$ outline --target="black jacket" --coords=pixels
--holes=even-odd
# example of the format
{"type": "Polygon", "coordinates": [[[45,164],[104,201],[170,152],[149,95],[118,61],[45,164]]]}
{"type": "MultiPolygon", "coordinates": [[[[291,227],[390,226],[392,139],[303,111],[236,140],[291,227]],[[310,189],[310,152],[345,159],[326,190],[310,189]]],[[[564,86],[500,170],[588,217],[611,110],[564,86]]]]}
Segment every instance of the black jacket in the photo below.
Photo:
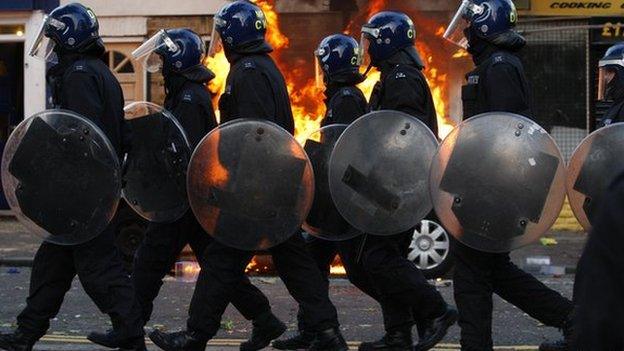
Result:
{"type": "Polygon", "coordinates": [[[600,128],[611,124],[620,122],[624,122],[624,101],[620,101],[622,102],[617,102],[612,105],[607,111],[603,117],[601,122],[598,128],[600,128]]]}
{"type": "Polygon", "coordinates": [[[624,173],[614,181],[606,194],[601,209],[596,218],[594,226],[577,268],[574,291],[574,299],[577,306],[576,320],[577,346],[571,350],[624,350],[624,344],[624,298],[624,215],[624,173]]]}
{"type": "Polygon", "coordinates": [[[531,118],[533,115],[531,94],[522,63],[514,53],[526,44],[523,39],[518,39],[508,44],[498,47],[488,43],[478,43],[472,49],[473,59],[477,67],[466,75],[466,84],[462,88],[462,96],[464,115],[464,119],[488,112],[501,111],[519,114],[531,118]]]}
{"type": "Polygon", "coordinates": [[[85,54],[71,54],[62,56],[60,63],[49,70],[47,77],[52,89],[52,95],[55,107],[73,111],[92,121],[105,133],[120,157],[123,153],[125,148],[127,135],[124,125],[124,99],[122,90],[119,83],[110,70],[101,60],[93,55],[85,54]]]}
{"type": "Polygon", "coordinates": [[[360,89],[352,85],[336,86],[329,85],[325,93],[326,97],[325,101],[326,107],[326,113],[320,127],[323,127],[332,124],[350,124],[361,116],[367,112],[367,101],[360,89]]]}
{"type": "Polygon", "coordinates": [[[284,78],[272,59],[268,54],[264,53],[242,55],[234,60],[226,81],[226,88],[220,99],[219,104],[221,116],[221,124],[238,118],[252,118],[268,120],[277,124],[294,135],[294,123],[289,96],[284,78]]]}
{"type": "Polygon", "coordinates": [[[398,54],[405,56],[394,63],[391,61],[381,66],[381,79],[376,85],[371,96],[369,105],[371,111],[382,110],[395,110],[407,113],[417,118],[427,125],[437,137],[438,133],[437,118],[434,104],[430,89],[420,66],[410,60],[401,52],[398,54]]]}
{"type": "Polygon", "coordinates": [[[166,109],[173,113],[184,129],[188,137],[191,148],[193,150],[205,135],[217,126],[217,122],[211,100],[211,96],[205,84],[214,78],[214,74],[207,69],[200,66],[193,75],[182,75],[171,73],[165,77],[166,95],[164,104],[166,109]]]}

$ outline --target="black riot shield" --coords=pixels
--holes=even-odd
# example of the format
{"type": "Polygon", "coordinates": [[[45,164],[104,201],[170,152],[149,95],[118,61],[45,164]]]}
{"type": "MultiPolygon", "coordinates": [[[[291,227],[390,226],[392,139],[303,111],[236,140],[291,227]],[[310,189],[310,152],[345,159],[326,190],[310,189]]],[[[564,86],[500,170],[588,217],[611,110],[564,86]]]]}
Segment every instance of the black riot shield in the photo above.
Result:
{"type": "Polygon", "coordinates": [[[347,125],[341,124],[334,124],[322,128],[314,132],[307,138],[304,148],[312,164],[315,178],[315,189],[314,202],[303,226],[304,230],[314,236],[326,240],[334,241],[347,240],[352,238],[361,234],[361,232],[352,227],[340,214],[335,205],[331,196],[329,185],[329,163],[331,154],[338,139],[347,127],[347,125]]]}
{"type": "Polygon", "coordinates": [[[171,222],[181,217],[189,208],[186,190],[186,172],[192,151],[184,131],[182,127],[173,115],[161,107],[150,102],[135,102],[125,108],[125,118],[131,132],[131,146],[124,163],[124,181],[123,196],[127,202],[139,215],[152,222],[171,222]]]}
{"type": "Polygon", "coordinates": [[[189,165],[187,185],[189,199],[192,210],[204,229],[217,240],[226,245],[243,250],[264,250],[280,244],[298,232],[311,207],[314,194],[314,177],[311,164],[304,150],[290,134],[275,124],[262,120],[239,119],[220,126],[209,133],[200,143],[194,152],[189,165]]]}
{"type": "Polygon", "coordinates": [[[375,235],[391,235],[406,231],[413,227],[429,213],[432,207],[428,189],[428,178],[431,161],[438,144],[436,138],[427,126],[414,117],[398,111],[378,111],[362,116],[348,127],[337,142],[331,155],[329,177],[331,195],[340,214],[353,226],[363,232],[375,235]]]}
{"type": "Polygon", "coordinates": [[[2,159],[2,181],[5,194],[12,210],[18,219],[30,230],[49,242],[62,245],[74,245],[86,242],[94,238],[105,229],[114,215],[120,198],[121,180],[119,160],[113,147],[103,132],[89,120],[73,112],[61,110],[48,110],[39,113],[25,120],[14,130],[6,144],[2,159]]]}
{"type": "Polygon", "coordinates": [[[583,227],[588,232],[591,228],[592,219],[600,206],[603,197],[608,187],[615,177],[624,170],[624,123],[616,123],[600,129],[587,136],[576,149],[569,163],[568,169],[567,188],[570,204],[575,215],[583,227]]]}
{"type": "Polygon", "coordinates": [[[434,160],[431,172],[431,193],[436,212],[445,227],[452,235],[465,244],[479,250],[489,252],[506,252],[534,241],[552,226],[559,214],[565,197],[565,169],[561,154],[553,139],[538,125],[525,117],[508,113],[497,112],[479,115],[463,122],[452,131],[442,143],[434,160]]]}

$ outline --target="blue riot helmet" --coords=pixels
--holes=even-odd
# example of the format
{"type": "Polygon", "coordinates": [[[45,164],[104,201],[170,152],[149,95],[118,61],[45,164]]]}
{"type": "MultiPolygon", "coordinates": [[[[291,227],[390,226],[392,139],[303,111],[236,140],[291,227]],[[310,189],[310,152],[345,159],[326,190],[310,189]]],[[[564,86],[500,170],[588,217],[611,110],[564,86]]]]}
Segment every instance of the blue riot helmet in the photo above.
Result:
{"type": "Polygon", "coordinates": [[[499,38],[509,33],[512,33],[518,18],[517,11],[514,4],[511,0],[463,0],[459,8],[452,19],[444,34],[444,38],[466,49],[469,45],[466,33],[469,31],[479,38],[489,42],[496,43],[499,38]]]}
{"type": "Polygon", "coordinates": [[[224,5],[214,17],[212,36],[210,47],[208,51],[209,56],[213,56],[218,52],[220,47],[230,52],[239,52],[243,51],[245,47],[255,44],[266,44],[265,38],[267,27],[267,20],[262,10],[256,5],[248,1],[240,0],[224,5]]]}
{"type": "Polygon", "coordinates": [[[424,66],[420,57],[414,47],[416,36],[416,32],[414,24],[410,17],[403,13],[390,11],[384,11],[373,15],[361,29],[362,33],[361,47],[364,53],[369,55],[370,61],[372,65],[377,66],[382,62],[390,58],[400,50],[405,50],[414,60],[420,67],[424,66]]]}
{"type": "Polygon", "coordinates": [[[345,83],[361,81],[360,67],[362,63],[362,52],[358,43],[355,39],[349,36],[341,34],[335,34],[326,37],[322,40],[314,53],[316,60],[316,78],[317,86],[321,87],[328,82],[341,82],[345,83]]]}
{"type": "Polygon", "coordinates": [[[201,37],[190,29],[180,28],[160,30],[138,48],[133,51],[132,56],[137,60],[143,62],[144,68],[149,72],[154,73],[162,70],[166,72],[183,72],[202,64],[206,51],[204,42],[201,37]]]}
{"type": "Polygon", "coordinates": [[[36,37],[29,51],[29,55],[35,57],[54,63],[58,62],[57,53],[59,49],[68,52],[81,52],[87,48],[95,41],[101,41],[99,34],[99,26],[97,18],[92,10],[78,3],[71,3],[56,8],[49,15],[45,16],[36,37]]]}

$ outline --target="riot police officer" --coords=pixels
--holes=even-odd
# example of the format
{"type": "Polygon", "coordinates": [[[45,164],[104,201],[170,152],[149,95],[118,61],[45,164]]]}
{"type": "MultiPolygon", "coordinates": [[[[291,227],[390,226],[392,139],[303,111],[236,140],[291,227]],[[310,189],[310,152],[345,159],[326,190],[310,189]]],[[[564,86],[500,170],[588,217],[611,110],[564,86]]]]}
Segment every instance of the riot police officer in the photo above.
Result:
{"type": "Polygon", "coordinates": [[[624,281],[622,277],[622,270],[624,266],[624,219],[622,215],[624,203],[624,174],[620,174],[611,185],[606,193],[601,207],[595,219],[589,238],[579,262],[575,281],[574,294],[574,300],[577,306],[575,316],[575,339],[570,350],[622,350],[624,346],[624,337],[622,333],[624,326],[624,305],[621,300],[624,295],[624,281]]]}
{"type": "Polygon", "coordinates": [[[606,112],[601,116],[601,121],[598,127],[606,126],[618,122],[624,122],[624,43],[619,43],[609,48],[602,59],[599,62],[599,87],[598,96],[599,104],[606,107],[606,112]]]}
{"type": "MultiPolygon", "coordinates": [[[[274,122],[292,134],[294,130],[294,122],[284,78],[269,55],[273,48],[265,41],[266,19],[261,9],[248,1],[236,1],[226,5],[216,14],[211,48],[221,43],[231,67],[226,83],[226,89],[219,102],[222,123],[240,118],[256,118],[274,122]]],[[[235,290],[253,253],[229,247],[215,241],[208,246],[203,257],[204,262],[190,307],[186,331],[169,334],[156,331],[149,336],[162,349],[203,350],[208,339],[214,336],[220,327],[220,320],[232,294],[235,290]]],[[[269,249],[278,272],[289,290],[305,311],[306,324],[315,335],[309,350],[348,350],[347,345],[338,328],[337,311],[328,298],[328,286],[306,249],[301,235],[294,235],[288,241],[269,249]]],[[[264,334],[267,340],[279,337],[285,330],[284,325],[270,325],[264,334]]]]}
{"type": "MultiPolygon", "coordinates": [[[[100,310],[110,316],[113,330],[106,336],[106,340],[91,339],[108,347],[136,350],[145,350],[143,327],[139,306],[136,302],[130,279],[125,273],[121,259],[114,245],[114,227],[110,225],[100,235],[85,244],[65,246],[44,242],[40,247],[34,259],[29,294],[25,308],[17,318],[18,328],[13,333],[0,335],[0,348],[8,350],[31,350],[33,346],[46,332],[49,327],[49,320],[56,316],[75,276],[79,277],[84,289],[100,310]]],[[[46,72],[48,81],[51,87],[53,100],[56,107],[73,111],[91,120],[105,133],[120,157],[122,153],[123,117],[124,98],[121,87],[109,69],[99,58],[106,51],[98,32],[98,22],[94,13],[83,5],[72,3],[55,9],[45,18],[39,34],[30,52],[32,56],[40,57],[56,64],[46,72]]]]}
{"type": "MultiPolygon", "coordinates": [[[[168,29],[160,31],[133,52],[136,59],[144,60],[145,69],[153,73],[162,71],[165,82],[165,108],[172,112],[182,126],[188,137],[191,149],[195,148],[202,138],[217,125],[210,95],[205,84],[214,78],[214,74],[202,64],[206,54],[205,45],[200,36],[188,29],[168,29]]],[[[203,229],[189,209],[181,218],[171,223],[150,223],[144,239],[136,253],[132,277],[138,301],[142,309],[144,322],[149,320],[153,309],[153,303],[162,285],[162,280],[172,266],[184,247],[189,244],[199,259],[212,239],[203,229]]],[[[261,291],[251,284],[247,277],[243,276],[236,289],[230,297],[232,303],[247,320],[254,320],[256,326],[269,323],[281,325],[280,321],[272,314],[268,300],[261,291]]],[[[255,337],[243,344],[243,349],[259,349],[267,345],[261,341],[263,328],[253,330],[255,337]]]]}
{"type": "MultiPolygon", "coordinates": [[[[531,118],[533,114],[529,87],[522,64],[517,54],[527,43],[514,29],[517,19],[516,9],[511,0],[472,0],[463,2],[448,28],[445,37],[468,50],[477,68],[466,75],[467,83],[462,90],[464,120],[484,112],[501,111],[516,113],[531,118]]],[[[487,253],[469,247],[453,239],[451,249],[456,261],[454,276],[454,292],[460,316],[462,350],[492,350],[493,346],[491,331],[492,315],[492,294],[495,293],[546,325],[561,328],[566,336],[571,334],[571,315],[573,306],[571,302],[513,264],[508,253],[487,253]]],[[[561,345],[547,344],[541,346],[540,350],[560,350],[561,345]]]]}
{"type": "MultiPolygon", "coordinates": [[[[325,90],[325,97],[326,113],[321,123],[322,127],[337,124],[350,124],[368,111],[367,102],[362,92],[356,85],[364,80],[364,76],[360,72],[361,52],[357,41],[351,37],[341,34],[334,34],[323,39],[315,51],[317,70],[316,82],[324,84],[325,90]]],[[[359,239],[352,239],[341,241],[329,241],[309,235],[305,235],[306,245],[327,282],[330,272],[330,266],[337,254],[339,254],[351,282],[372,297],[377,299],[377,295],[368,277],[357,264],[357,254],[359,239]]],[[[295,350],[308,348],[314,338],[314,334],[305,324],[305,318],[303,309],[299,309],[298,320],[298,333],[290,338],[273,342],[272,347],[283,350],[295,350]]],[[[348,224],[342,218],[340,227],[348,228],[348,224]]]]}
{"type": "MultiPolygon", "coordinates": [[[[375,283],[379,293],[385,321],[386,335],[379,341],[361,344],[360,350],[411,350],[412,346],[411,328],[414,323],[418,321],[420,338],[415,350],[428,350],[444,338],[449,327],[456,322],[457,311],[446,303],[438,291],[426,281],[422,273],[406,258],[413,234],[411,230],[397,235],[386,237],[367,235],[362,250],[362,265],[375,283]]],[[[415,47],[416,31],[413,21],[404,13],[386,11],[374,14],[362,28],[362,46],[370,58],[370,65],[381,70],[381,79],[376,85],[371,96],[369,105],[371,110],[395,110],[407,113],[419,119],[437,136],[437,118],[431,93],[422,70],[424,65],[415,47]]]]}

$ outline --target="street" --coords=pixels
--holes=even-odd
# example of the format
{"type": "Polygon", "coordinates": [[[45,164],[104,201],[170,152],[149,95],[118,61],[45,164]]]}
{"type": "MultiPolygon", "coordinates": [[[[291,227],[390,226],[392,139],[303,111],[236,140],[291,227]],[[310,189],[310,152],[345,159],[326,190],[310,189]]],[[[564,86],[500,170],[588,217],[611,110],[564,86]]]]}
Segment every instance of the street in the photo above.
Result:
{"type": "MultiPolygon", "coordinates": [[[[32,257],[39,241],[26,233],[14,220],[0,220],[0,261],[4,264],[0,269],[0,331],[7,331],[14,326],[16,316],[24,306],[28,291],[30,268],[19,265],[32,257]],[[9,266],[13,262],[17,267],[9,266]]],[[[77,278],[66,298],[58,317],[53,320],[48,335],[37,345],[36,350],[100,350],[84,338],[91,330],[104,330],[110,327],[108,317],[100,313],[84,292],[77,278]]],[[[330,295],[338,310],[342,329],[352,348],[357,349],[358,342],[373,340],[383,335],[383,328],[379,306],[371,299],[361,293],[345,279],[335,278],[331,281],[330,295]]],[[[493,327],[495,344],[499,350],[535,350],[542,340],[559,337],[559,331],[542,325],[514,307],[496,297],[493,327]]],[[[184,327],[188,308],[194,284],[168,277],[155,304],[154,317],[147,325],[148,331],[154,328],[177,330],[184,327]]],[[[550,256],[552,265],[560,265],[569,271],[573,270],[584,241],[584,235],[570,232],[558,232],[549,234],[558,244],[550,246],[536,244],[513,253],[514,261],[522,267],[527,257],[540,256],[550,256]]],[[[296,327],[296,305],[279,279],[275,277],[253,277],[252,281],[270,298],[275,314],[288,324],[290,334],[296,327]]],[[[237,350],[239,343],[250,335],[251,323],[245,320],[230,305],[223,319],[221,330],[207,350],[237,350]]],[[[568,274],[560,277],[542,275],[538,278],[567,297],[571,297],[574,275],[568,274]]],[[[454,326],[437,350],[458,350],[459,328],[454,326]]],[[[441,280],[435,283],[446,299],[452,303],[452,281],[441,280]]],[[[155,346],[148,344],[149,350],[156,350],[155,346]]]]}

